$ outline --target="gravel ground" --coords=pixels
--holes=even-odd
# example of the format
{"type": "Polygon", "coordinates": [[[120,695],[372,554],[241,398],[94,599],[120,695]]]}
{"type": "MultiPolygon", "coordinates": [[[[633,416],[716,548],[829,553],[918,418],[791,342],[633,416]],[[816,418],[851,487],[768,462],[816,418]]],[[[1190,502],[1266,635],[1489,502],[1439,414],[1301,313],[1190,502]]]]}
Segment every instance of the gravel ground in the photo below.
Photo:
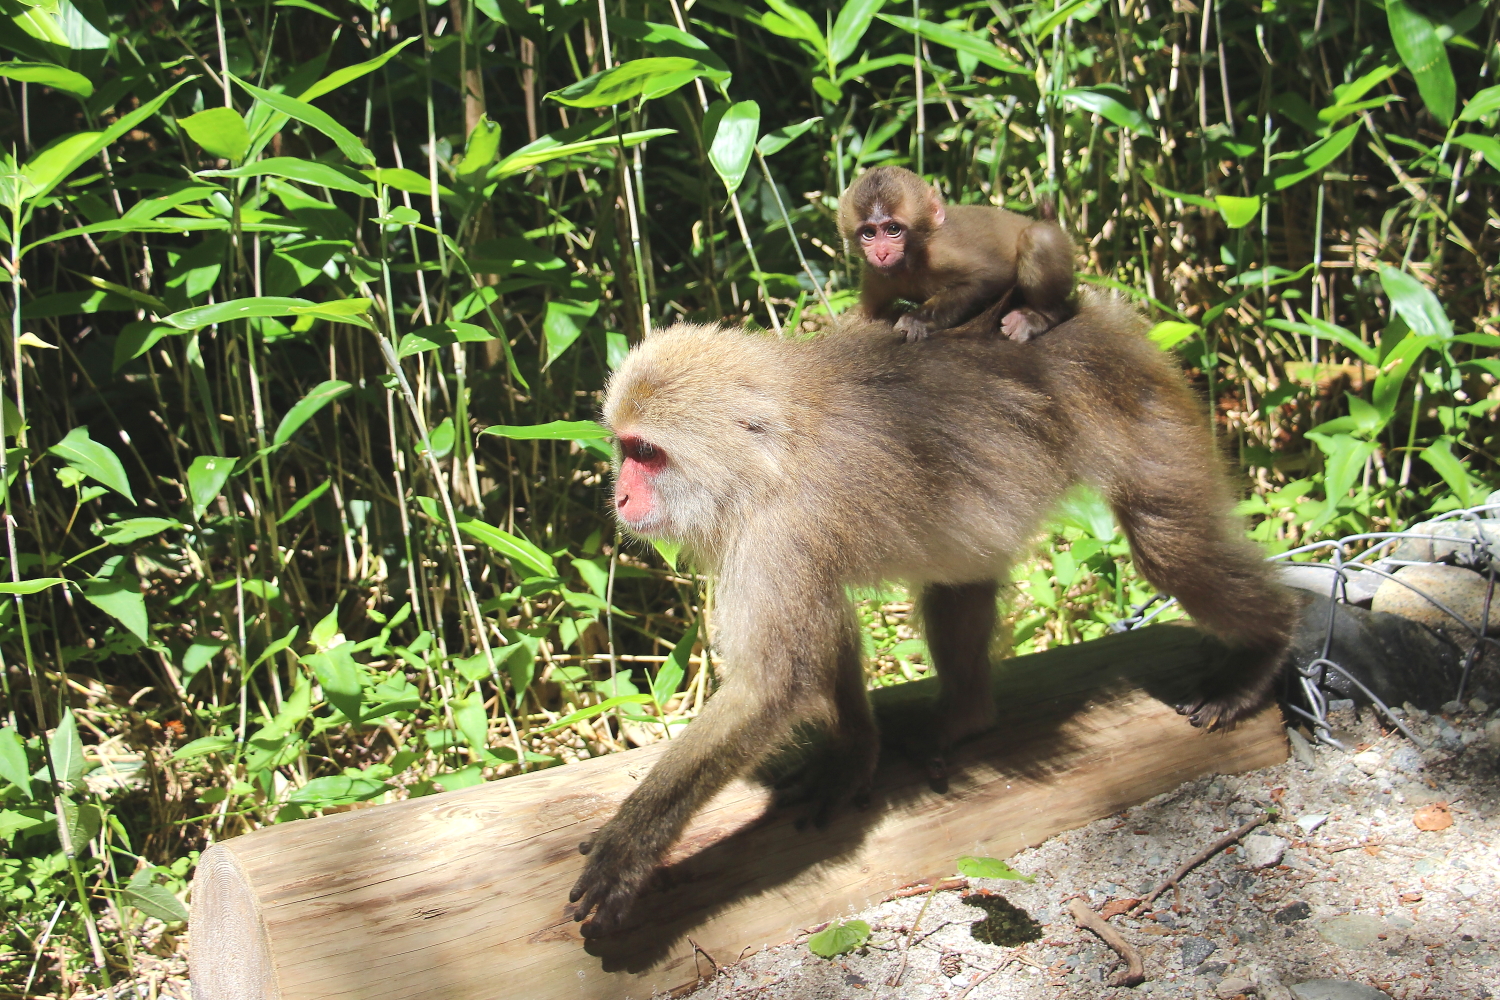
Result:
{"type": "Polygon", "coordinates": [[[807,936],[746,958],[690,994],[696,1000],[902,997],[917,1000],[984,1000],[988,998],[1247,997],[1262,1000],[1398,1000],[1500,997],[1500,723],[1482,701],[1473,707],[1409,721],[1431,749],[1420,750],[1402,736],[1383,733],[1368,711],[1343,718],[1350,753],[1293,739],[1296,755],[1284,765],[1245,774],[1202,779],[1021,853],[1008,862],[1034,882],[970,879],[968,890],[938,892],[911,933],[928,894],[890,900],[853,915],[872,928],[866,947],[829,961],[815,956],[806,947],[807,936]],[[1188,859],[1266,809],[1272,818],[1238,844],[1202,863],[1140,915],[1116,914],[1109,921],[1143,956],[1147,981],[1132,989],[1107,985],[1123,964],[1102,941],[1075,925],[1067,903],[1080,895],[1098,912],[1145,894],[1188,859]],[[983,942],[986,911],[960,901],[978,890],[1000,895],[1018,910],[1000,930],[1026,940],[1011,948],[983,942]]]}

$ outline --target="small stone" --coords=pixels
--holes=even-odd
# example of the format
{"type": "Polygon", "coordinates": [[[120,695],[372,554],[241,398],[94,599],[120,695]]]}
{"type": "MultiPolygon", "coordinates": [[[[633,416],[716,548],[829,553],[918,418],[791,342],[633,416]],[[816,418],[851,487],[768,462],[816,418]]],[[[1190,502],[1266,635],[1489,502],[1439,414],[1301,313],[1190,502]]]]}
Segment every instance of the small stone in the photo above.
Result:
{"type": "Polygon", "coordinates": [[[1407,529],[1404,537],[1385,558],[1389,559],[1436,563],[1451,557],[1466,566],[1483,557],[1483,545],[1476,543],[1488,542],[1492,552],[1500,551],[1500,521],[1485,519],[1478,522],[1456,519],[1416,523],[1407,529]]]}
{"type": "MultiPolygon", "coordinates": [[[[1385,580],[1372,601],[1373,611],[1396,614],[1431,627],[1467,632],[1463,625],[1428,600],[1423,594],[1444,605],[1476,628],[1482,620],[1484,604],[1488,591],[1488,582],[1485,577],[1461,567],[1441,564],[1403,566],[1394,574],[1395,579],[1385,580]]],[[[1491,631],[1500,630],[1500,621],[1491,621],[1491,631]]]]}
{"type": "Polygon", "coordinates": [[[1418,859],[1414,864],[1412,869],[1414,874],[1421,876],[1427,876],[1435,873],[1440,869],[1441,861],[1439,858],[1429,856],[1418,859]]]}
{"type": "Polygon", "coordinates": [[[1337,729],[1347,729],[1353,727],[1357,721],[1354,703],[1352,699],[1332,699],[1327,703],[1326,712],[1326,718],[1330,725],[1337,729]]]}
{"type": "Polygon", "coordinates": [[[1407,717],[1412,720],[1418,722],[1425,722],[1429,717],[1429,713],[1425,710],[1418,707],[1409,701],[1403,704],[1403,709],[1407,717]]]}
{"type": "Polygon", "coordinates": [[[1372,750],[1368,750],[1354,755],[1350,760],[1360,771],[1368,775],[1373,775],[1383,765],[1384,761],[1380,754],[1372,750]]]}
{"type": "Polygon", "coordinates": [[[1349,981],[1322,979],[1309,981],[1291,986],[1290,991],[1295,1000],[1389,1000],[1389,995],[1368,985],[1349,981]]]}
{"type": "Polygon", "coordinates": [[[1253,989],[1254,985],[1250,980],[1239,977],[1230,977],[1221,981],[1215,989],[1215,995],[1222,1000],[1230,1000],[1253,989]]]}
{"type": "Polygon", "coordinates": [[[1386,924],[1378,918],[1364,914],[1351,914],[1344,916],[1330,918],[1322,922],[1318,928],[1318,933],[1329,943],[1342,947],[1354,949],[1374,948],[1380,944],[1379,935],[1386,932],[1386,924]]]}
{"type": "Polygon", "coordinates": [[[1451,700],[1441,705],[1441,711],[1446,715],[1457,715],[1462,713],[1466,706],[1461,702],[1457,700],[1451,700]]]}
{"type": "Polygon", "coordinates": [[[1486,722],[1484,729],[1484,734],[1487,741],[1494,746],[1500,746],[1500,719],[1493,719],[1486,722]]]}
{"type": "Polygon", "coordinates": [[[1296,824],[1302,831],[1305,836],[1310,835],[1323,825],[1328,819],[1328,814],[1306,814],[1296,819],[1296,824]]]}
{"type": "Polygon", "coordinates": [[[1469,709],[1476,714],[1483,715],[1489,713],[1490,705],[1481,698],[1475,697],[1469,700],[1468,705],[1469,709]]]}
{"type": "Polygon", "coordinates": [[[1294,728],[1287,727],[1286,731],[1292,754],[1303,767],[1310,769],[1315,766],[1315,758],[1311,746],[1306,738],[1294,728]]]}
{"type": "Polygon", "coordinates": [[[1392,769],[1407,774],[1414,774],[1424,769],[1425,765],[1420,752],[1414,746],[1404,745],[1397,748],[1390,756],[1387,761],[1387,766],[1392,769]]]}
{"type": "Polygon", "coordinates": [[[1225,884],[1221,881],[1214,880],[1203,888],[1203,894],[1205,898],[1212,899],[1216,898],[1224,892],[1226,888],[1225,884]]]}
{"type": "Polygon", "coordinates": [[[1259,869],[1279,864],[1289,842],[1282,838],[1263,834],[1255,834],[1244,838],[1245,862],[1251,869],[1259,869]]]}
{"type": "Polygon", "coordinates": [[[1183,940],[1181,946],[1182,963],[1184,968],[1194,968],[1203,962],[1216,950],[1217,946],[1206,938],[1198,937],[1190,937],[1183,940]]]}
{"type": "Polygon", "coordinates": [[[1309,904],[1304,901],[1296,901],[1276,912],[1273,919],[1276,923],[1286,925],[1309,918],[1312,913],[1309,904]]]}
{"type": "Polygon", "coordinates": [[[1206,962],[1197,968],[1194,975],[1203,975],[1214,976],[1221,975],[1228,970],[1228,964],[1223,962],[1206,962]]]}

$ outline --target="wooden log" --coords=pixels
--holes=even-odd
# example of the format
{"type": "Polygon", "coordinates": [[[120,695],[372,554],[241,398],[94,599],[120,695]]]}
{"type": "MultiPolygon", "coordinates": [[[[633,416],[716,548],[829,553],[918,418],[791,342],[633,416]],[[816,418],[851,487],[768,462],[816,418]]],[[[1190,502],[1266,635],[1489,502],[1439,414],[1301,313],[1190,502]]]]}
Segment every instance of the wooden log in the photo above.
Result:
{"type": "MultiPolygon", "coordinates": [[[[1278,711],[1273,707],[1224,735],[1193,730],[1171,707],[1215,649],[1193,629],[1165,625],[998,663],[994,672],[1002,724],[955,754],[947,793],[934,793],[926,776],[897,753],[886,753],[870,807],[841,813],[824,830],[796,830],[792,811],[770,809],[767,789],[751,781],[735,782],[696,818],[654,888],[637,904],[633,928],[612,939],[584,942],[568,912],[565,898],[583,863],[576,846],[606,819],[666,747],[660,744],[443,794],[263,829],[213,846],[201,859],[193,884],[190,965],[195,1000],[313,1000],[317,998],[490,998],[642,1000],[712,973],[693,945],[722,963],[734,962],[743,950],[792,939],[799,929],[870,904],[913,880],[948,875],[963,854],[1004,857],[1064,830],[1101,818],[1203,774],[1239,772],[1281,762],[1288,754],[1278,711]]],[[[885,732],[907,725],[936,688],[925,680],[878,691],[873,695],[885,732]]]]}

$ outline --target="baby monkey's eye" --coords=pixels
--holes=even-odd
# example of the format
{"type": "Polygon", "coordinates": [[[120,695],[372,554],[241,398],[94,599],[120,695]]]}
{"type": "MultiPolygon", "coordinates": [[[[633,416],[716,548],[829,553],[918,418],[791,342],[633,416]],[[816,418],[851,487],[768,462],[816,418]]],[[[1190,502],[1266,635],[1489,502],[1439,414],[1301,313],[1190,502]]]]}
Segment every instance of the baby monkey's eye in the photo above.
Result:
{"type": "Polygon", "coordinates": [[[902,231],[902,226],[897,223],[890,223],[887,227],[886,231],[888,236],[895,237],[901,235],[902,231]]]}
{"type": "Polygon", "coordinates": [[[862,240],[869,240],[874,239],[878,231],[872,226],[867,226],[859,229],[859,235],[862,240]]]}
{"type": "Polygon", "coordinates": [[[642,441],[635,450],[635,457],[640,460],[645,461],[651,459],[656,453],[656,448],[652,445],[642,441]]]}

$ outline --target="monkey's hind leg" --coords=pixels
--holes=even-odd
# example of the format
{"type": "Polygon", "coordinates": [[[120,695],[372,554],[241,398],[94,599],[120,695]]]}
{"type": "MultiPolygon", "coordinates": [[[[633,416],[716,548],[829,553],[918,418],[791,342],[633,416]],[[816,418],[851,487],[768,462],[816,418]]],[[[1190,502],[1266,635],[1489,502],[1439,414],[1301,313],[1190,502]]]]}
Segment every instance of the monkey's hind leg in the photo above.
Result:
{"type": "Polygon", "coordinates": [[[1271,569],[1255,546],[1246,539],[1232,516],[1216,473],[1184,476],[1181,462],[1157,464],[1154,472],[1165,479],[1177,474],[1180,481],[1143,486],[1124,499],[1115,497],[1115,511],[1129,539],[1137,568],[1154,586],[1175,597],[1195,622],[1228,644],[1228,655],[1177,710],[1195,726],[1213,730],[1227,728],[1265,703],[1282,662],[1299,614],[1292,594],[1274,582],[1271,569]]]}
{"type": "Polygon", "coordinates": [[[946,778],[946,755],[957,742],[990,728],[996,719],[991,682],[990,643],[998,620],[997,599],[1000,584],[994,579],[958,585],[928,584],[920,593],[918,607],[929,652],[939,680],[937,747],[926,747],[924,752],[930,776],[939,784],[946,778]]]}
{"type": "Polygon", "coordinates": [[[1001,330],[1009,339],[1024,342],[1051,329],[1072,315],[1075,284],[1073,243],[1056,223],[1042,221],[1033,223],[1022,230],[1017,240],[1017,287],[1025,304],[1007,313],[1001,323],[1001,330]]]}

